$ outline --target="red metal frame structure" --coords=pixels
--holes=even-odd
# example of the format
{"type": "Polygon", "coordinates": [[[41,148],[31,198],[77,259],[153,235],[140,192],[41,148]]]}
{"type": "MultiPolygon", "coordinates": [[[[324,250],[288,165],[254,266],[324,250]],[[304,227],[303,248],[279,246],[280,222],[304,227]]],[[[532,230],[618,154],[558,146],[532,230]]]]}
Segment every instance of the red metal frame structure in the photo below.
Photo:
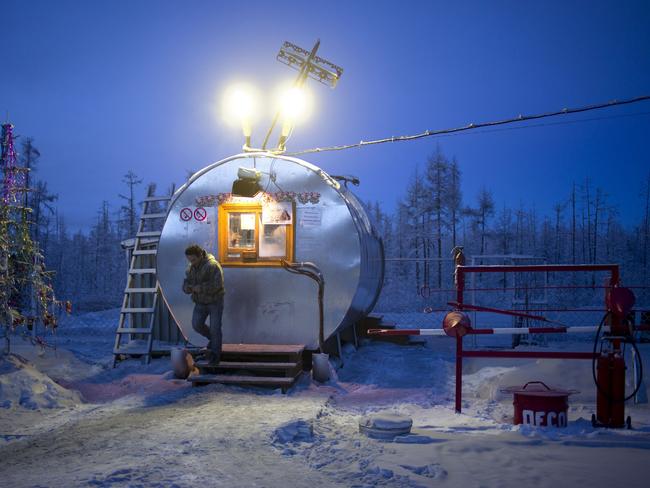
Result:
{"type": "Polygon", "coordinates": [[[456,338],[455,389],[455,411],[461,413],[463,357],[478,358],[589,359],[594,362],[594,376],[597,392],[597,413],[592,419],[593,424],[609,427],[630,427],[630,418],[624,419],[624,402],[635,394],[639,385],[633,394],[625,398],[625,364],[621,344],[631,343],[634,350],[639,354],[632,337],[633,331],[650,330],[650,324],[633,327],[626,320],[634,304],[634,294],[626,287],[620,287],[619,265],[614,264],[560,265],[465,265],[461,254],[455,267],[456,302],[448,302],[455,310],[447,312],[441,329],[368,329],[368,335],[417,335],[448,336],[456,338]],[[604,272],[610,272],[609,282],[601,288],[605,288],[605,308],[606,312],[599,326],[568,326],[539,315],[531,315],[529,310],[505,310],[464,303],[465,277],[467,273],[546,272],[604,272]],[[514,334],[530,334],[562,333],[596,333],[596,340],[607,341],[610,345],[606,350],[602,348],[597,352],[597,341],[592,352],[578,352],[463,350],[463,335],[514,334]],[[474,329],[463,310],[476,310],[530,318],[557,325],[551,327],[531,327],[474,329]]]}
{"type": "MultiPolygon", "coordinates": [[[[475,265],[471,266],[461,265],[456,266],[456,300],[455,307],[459,310],[475,308],[464,304],[465,276],[470,273],[543,272],[610,272],[608,291],[620,284],[619,266],[614,264],[559,265],[475,265]]],[[[463,351],[463,336],[459,334],[456,336],[455,399],[455,411],[461,413],[463,358],[481,357],[486,358],[542,358],[565,359],[589,359],[593,360],[600,355],[591,353],[577,352],[556,352],[498,351],[481,350],[463,351]]],[[[623,393],[616,392],[615,399],[611,390],[607,396],[599,391],[597,399],[597,418],[600,423],[610,426],[622,426],[624,422],[622,413],[623,393]],[[612,410],[619,410],[614,408],[617,403],[621,404],[620,415],[612,410]]],[[[627,332],[621,317],[616,314],[610,314],[610,331],[613,336],[625,336],[627,332]]],[[[613,351],[612,356],[621,357],[621,340],[612,340],[613,351]]],[[[535,333],[544,333],[561,332],[553,328],[535,328],[535,333]]],[[[469,330],[467,334],[481,334],[482,330],[469,330]]],[[[624,373],[622,378],[617,378],[614,382],[624,384],[624,373]]]]}

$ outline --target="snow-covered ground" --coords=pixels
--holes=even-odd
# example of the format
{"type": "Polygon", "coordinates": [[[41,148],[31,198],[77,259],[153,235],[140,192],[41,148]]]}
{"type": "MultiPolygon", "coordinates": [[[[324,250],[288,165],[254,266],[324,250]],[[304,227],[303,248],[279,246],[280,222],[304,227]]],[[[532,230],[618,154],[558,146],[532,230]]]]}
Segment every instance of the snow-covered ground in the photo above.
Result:
{"type": "MultiPolygon", "coordinates": [[[[0,486],[93,486],[228,487],[343,486],[553,487],[572,486],[647,486],[645,464],[650,458],[650,406],[627,404],[627,413],[632,416],[634,430],[593,429],[589,420],[596,407],[589,361],[563,361],[465,360],[462,415],[453,413],[454,342],[446,337],[429,338],[425,344],[406,346],[367,341],[356,351],[347,345],[343,365],[327,385],[317,385],[306,374],[286,396],[278,391],[215,385],[197,388],[173,378],[168,358],[155,359],[147,367],[136,361],[123,362],[114,370],[110,366],[116,310],[71,317],[60,326],[56,353],[48,349],[42,354],[27,342],[14,342],[13,356],[0,360],[0,486]],[[564,429],[512,426],[512,398],[498,391],[505,386],[517,385],[539,379],[555,386],[581,390],[570,398],[569,425],[564,429]],[[359,419],[374,412],[404,413],[413,419],[412,435],[385,442],[359,434],[359,419]]],[[[588,340],[563,341],[541,345],[546,350],[589,350],[588,340]]],[[[423,317],[390,316],[400,326],[411,326],[423,317]]],[[[650,344],[641,344],[646,370],[650,371],[650,344]]]]}

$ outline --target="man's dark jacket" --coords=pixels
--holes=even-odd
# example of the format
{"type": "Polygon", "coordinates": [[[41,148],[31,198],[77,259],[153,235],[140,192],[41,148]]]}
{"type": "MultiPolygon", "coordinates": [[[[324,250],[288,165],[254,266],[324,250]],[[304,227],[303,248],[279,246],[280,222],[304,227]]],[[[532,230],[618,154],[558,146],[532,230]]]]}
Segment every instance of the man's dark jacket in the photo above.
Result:
{"type": "Polygon", "coordinates": [[[188,266],[185,279],[183,283],[183,291],[187,294],[191,293],[191,297],[194,302],[200,304],[205,304],[214,303],[221,299],[224,293],[224,286],[223,271],[219,263],[214,256],[205,252],[203,256],[197,264],[188,266]],[[193,291],[188,290],[191,285],[193,287],[193,291]]]}

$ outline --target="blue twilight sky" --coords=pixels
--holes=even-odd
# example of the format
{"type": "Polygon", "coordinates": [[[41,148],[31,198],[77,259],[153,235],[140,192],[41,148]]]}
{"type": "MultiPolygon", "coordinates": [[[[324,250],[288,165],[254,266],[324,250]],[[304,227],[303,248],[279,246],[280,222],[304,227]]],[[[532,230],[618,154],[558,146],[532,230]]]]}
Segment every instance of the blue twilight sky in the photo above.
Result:
{"type": "MultiPolygon", "coordinates": [[[[417,132],[640,95],[650,93],[650,1],[329,1],[325,2],[145,1],[56,1],[4,0],[1,4],[0,114],[8,113],[18,133],[32,137],[42,153],[40,175],[60,197],[59,206],[74,229],[91,224],[103,199],[117,202],[122,175],[131,169],[148,181],[182,184],[187,172],[240,151],[242,140],[238,131],[224,125],[219,116],[219,95],[230,82],[247,79],[267,94],[296,73],[274,59],[280,45],[287,39],[308,49],[318,37],[322,40],[320,55],[345,68],[337,89],[311,83],[317,106],[310,120],[297,128],[288,148],[292,150],[417,132]]],[[[650,167],[650,101],[638,104],[563,118],[553,122],[612,117],[584,122],[430,139],[312,156],[307,159],[333,174],[356,174],[363,183],[356,192],[364,199],[378,200],[391,211],[415,170],[440,142],[445,153],[456,156],[463,172],[464,199],[472,204],[482,184],[493,191],[498,205],[533,205],[544,214],[569,194],[572,183],[588,177],[607,191],[627,224],[636,223],[642,214],[639,189],[650,167]]],[[[259,145],[268,122],[254,129],[254,141],[259,145]]]]}

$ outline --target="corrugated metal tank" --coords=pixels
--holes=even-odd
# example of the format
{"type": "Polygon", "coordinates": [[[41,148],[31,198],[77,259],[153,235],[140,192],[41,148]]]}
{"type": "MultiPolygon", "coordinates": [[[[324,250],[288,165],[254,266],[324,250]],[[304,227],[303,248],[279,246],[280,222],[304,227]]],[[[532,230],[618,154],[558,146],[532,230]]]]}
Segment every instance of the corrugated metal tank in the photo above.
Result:
{"type": "MultiPolygon", "coordinates": [[[[185,337],[194,345],[203,346],[208,341],[192,330],[191,320],[193,305],[189,296],[183,293],[181,288],[187,266],[184,250],[189,244],[197,243],[218,258],[219,254],[219,205],[232,201],[230,194],[240,168],[251,168],[261,173],[260,187],[263,191],[258,197],[288,198],[295,202],[294,224],[294,262],[311,261],[320,268],[325,278],[324,311],[325,339],[348,327],[371,311],[378,298],[383,281],[384,265],[383,245],[361,203],[350,191],[317,167],[300,159],[266,153],[247,153],[234,156],[215,163],[198,172],[175,193],[161,235],[157,258],[157,274],[165,302],[185,337]]],[[[224,343],[304,344],[311,348],[317,347],[319,323],[317,285],[307,277],[290,273],[281,267],[263,266],[224,266],[226,294],[223,322],[224,343]]]]}

